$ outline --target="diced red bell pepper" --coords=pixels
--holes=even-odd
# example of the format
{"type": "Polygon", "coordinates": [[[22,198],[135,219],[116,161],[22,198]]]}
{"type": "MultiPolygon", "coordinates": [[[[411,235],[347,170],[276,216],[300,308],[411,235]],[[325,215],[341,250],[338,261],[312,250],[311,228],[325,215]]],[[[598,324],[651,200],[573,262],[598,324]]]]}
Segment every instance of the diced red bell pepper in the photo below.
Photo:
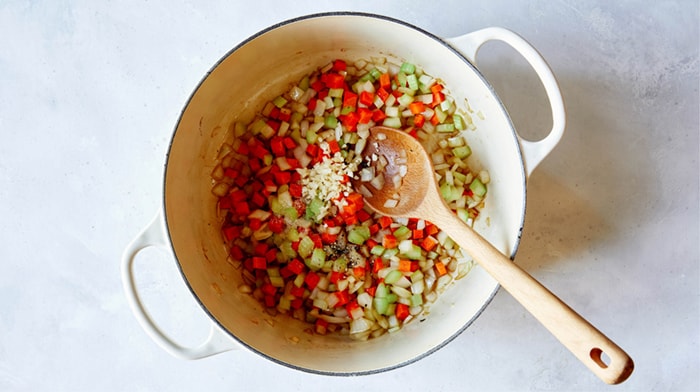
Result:
{"type": "Polygon", "coordinates": [[[343,88],[345,83],[345,78],[341,74],[329,72],[321,75],[321,81],[329,88],[343,88]]]}
{"type": "Polygon", "coordinates": [[[344,275],[342,272],[338,271],[331,271],[330,274],[329,278],[330,282],[335,284],[336,283],[344,277],[344,275]]]}
{"type": "Polygon", "coordinates": [[[267,262],[265,258],[257,256],[252,258],[253,266],[254,269],[266,269],[267,267],[267,262]]]}
{"type": "Polygon", "coordinates": [[[275,296],[271,295],[266,295],[264,298],[265,307],[272,308],[276,306],[276,301],[275,296]]]}
{"type": "Polygon", "coordinates": [[[336,152],[340,152],[340,147],[337,141],[338,140],[332,139],[329,141],[328,142],[329,149],[331,153],[331,154],[335,154],[336,152]]]}
{"type": "Polygon", "coordinates": [[[288,184],[291,180],[291,173],[288,171],[281,171],[274,174],[275,180],[275,182],[279,185],[283,185],[288,184]]]}
{"type": "Polygon", "coordinates": [[[410,314],[409,308],[408,305],[401,303],[397,303],[396,305],[395,312],[396,318],[401,321],[404,321],[410,314]]]}
{"type": "Polygon", "coordinates": [[[370,122],[372,120],[373,114],[372,110],[368,109],[369,108],[359,107],[357,111],[358,119],[358,123],[362,124],[366,124],[370,122]]]}
{"type": "Polygon", "coordinates": [[[227,241],[232,241],[232,240],[240,237],[242,231],[242,227],[240,226],[228,226],[223,229],[223,233],[227,241]]]}
{"type": "Polygon", "coordinates": [[[385,112],[381,110],[377,109],[376,108],[373,112],[372,116],[372,120],[376,123],[382,122],[387,116],[385,112]]]}
{"type": "Polygon", "coordinates": [[[374,102],[374,93],[367,91],[362,91],[359,96],[359,103],[368,107],[370,107],[374,102]]]}
{"type": "Polygon", "coordinates": [[[303,188],[301,184],[296,183],[293,183],[289,184],[289,192],[292,197],[297,198],[301,198],[303,193],[303,188]]]}
{"type": "Polygon", "coordinates": [[[382,228],[384,229],[390,227],[393,221],[392,218],[391,218],[387,216],[381,216],[379,219],[379,223],[382,228]]]}
{"type": "Polygon", "coordinates": [[[313,271],[309,271],[305,277],[304,281],[307,286],[309,290],[313,290],[317,285],[320,280],[320,276],[313,271]]]}
{"type": "Polygon", "coordinates": [[[300,260],[295,258],[296,259],[294,259],[288,263],[287,267],[288,267],[290,271],[297,275],[303,272],[305,268],[305,266],[300,260]]]}
{"type": "Polygon", "coordinates": [[[230,248],[229,253],[231,257],[235,260],[241,261],[243,259],[244,255],[243,250],[238,246],[234,244],[230,248]]]}
{"type": "Polygon", "coordinates": [[[284,156],[286,155],[286,151],[284,143],[284,137],[274,136],[270,141],[270,147],[272,151],[273,154],[278,157],[284,156]]]}
{"type": "Polygon", "coordinates": [[[341,59],[337,59],[333,61],[332,69],[336,71],[344,71],[347,69],[347,65],[345,61],[341,59]]]}
{"type": "Polygon", "coordinates": [[[348,290],[346,289],[347,290],[339,291],[332,294],[335,295],[338,300],[336,307],[340,307],[346,305],[350,300],[350,296],[348,290]]]}
{"type": "Polygon", "coordinates": [[[375,94],[383,101],[385,102],[388,98],[390,94],[390,92],[386,89],[382,87],[383,88],[378,89],[375,94]]]}
{"type": "Polygon", "coordinates": [[[305,290],[303,286],[302,287],[298,287],[294,285],[293,284],[290,290],[290,294],[298,298],[302,298],[305,292],[305,290]]]}
{"type": "Polygon", "coordinates": [[[343,95],[343,102],[342,107],[345,108],[350,108],[355,109],[357,106],[358,99],[358,95],[350,90],[346,90],[343,95]]]}

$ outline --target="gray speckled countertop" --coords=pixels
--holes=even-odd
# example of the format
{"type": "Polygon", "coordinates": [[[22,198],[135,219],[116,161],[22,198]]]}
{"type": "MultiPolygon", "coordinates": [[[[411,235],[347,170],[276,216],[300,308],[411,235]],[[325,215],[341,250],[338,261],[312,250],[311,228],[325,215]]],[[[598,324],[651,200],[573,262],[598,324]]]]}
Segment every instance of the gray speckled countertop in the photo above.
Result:
{"type": "MultiPolygon", "coordinates": [[[[119,265],[122,250],[160,208],[163,161],[181,107],[202,76],[229,49],[261,29],[295,16],[331,10],[351,10],[377,13],[401,19],[443,37],[453,37],[488,26],[502,26],[521,34],[543,54],[556,74],[566,102],[568,126],[563,140],[529,179],[526,225],[516,261],[624,348],[635,359],[636,371],[617,391],[695,391],[700,389],[699,262],[698,1],[531,1],[395,1],[373,2],[345,1],[247,2],[215,1],[4,1],[0,2],[0,256],[0,390],[8,391],[313,390],[335,391],[380,390],[440,391],[469,390],[613,390],[592,375],[503,290],[472,326],[445,347],[414,364],[386,373],[364,377],[335,378],[302,373],[270,362],[247,351],[234,351],[198,361],[175,360],[152,342],[137,323],[123,295],[119,265]]],[[[550,121],[546,102],[533,72],[505,45],[489,44],[480,52],[479,66],[501,95],[517,127],[525,136],[537,138],[550,121]]],[[[138,263],[144,297],[175,338],[189,345],[201,341],[207,333],[207,318],[190,297],[171,259],[151,248],[142,255],[154,261],[138,263]]]]}

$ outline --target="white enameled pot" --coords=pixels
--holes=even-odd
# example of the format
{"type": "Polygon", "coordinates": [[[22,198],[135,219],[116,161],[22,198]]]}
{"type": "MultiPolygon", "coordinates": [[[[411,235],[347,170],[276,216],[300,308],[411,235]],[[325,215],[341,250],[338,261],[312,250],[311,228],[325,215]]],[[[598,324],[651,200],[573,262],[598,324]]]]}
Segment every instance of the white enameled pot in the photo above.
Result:
{"type": "Polygon", "coordinates": [[[477,265],[466,277],[447,289],[431,307],[426,321],[409,323],[400,332],[362,342],[335,335],[314,335],[303,332],[309,325],[290,318],[267,323],[262,307],[255,299],[238,291],[240,273],[227,262],[227,249],[222,239],[215,197],[211,192],[211,172],[217,161],[218,151],[235,120],[248,121],[263,103],[289,88],[291,82],[336,58],[351,60],[384,57],[399,64],[404,60],[422,66],[427,73],[442,79],[458,103],[468,100],[470,107],[484,116],[473,115],[477,129],[466,134],[473,151],[470,166],[489,170],[491,178],[486,206],[475,225],[476,230],[506,255],[515,256],[524,221],[527,177],[559,141],[565,126],[564,106],[557,83],[549,67],[535,49],[519,36],[503,28],[489,28],[451,39],[442,39],[407,23],[382,16],[342,12],[311,15],[283,22],[254,35],[224,56],[203,79],[184,108],[173,135],[166,165],[162,210],[153,221],[125,250],[122,262],[122,275],[127,298],[139,322],[156,343],[177,357],[192,359],[200,358],[235,348],[243,347],[281,364],[309,372],[337,375],[367,374],[395,368],[415,361],[442,347],[470,325],[489,303],[500,285],[477,265]],[[209,339],[198,347],[183,347],[170,339],[149,316],[137,293],[133,271],[135,256],[142,248],[158,245],[171,251],[184,280],[213,323],[209,339]],[[546,138],[535,142],[523,140],[515,130],[504,107],[492,88],[475,66],[475,56],[481,45],[491,40],[503,41],[519,52],[531,65],[541,80],[551,105],[553,125],[546,138]]]}

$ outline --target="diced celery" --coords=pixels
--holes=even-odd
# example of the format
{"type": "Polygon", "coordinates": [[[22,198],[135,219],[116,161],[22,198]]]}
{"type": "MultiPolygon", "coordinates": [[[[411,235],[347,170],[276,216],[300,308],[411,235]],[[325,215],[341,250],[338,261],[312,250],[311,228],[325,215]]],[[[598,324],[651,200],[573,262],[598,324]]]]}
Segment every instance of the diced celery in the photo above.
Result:
{"type": "Polygon", "coordinates": [[[306,131],[306,140],[308,144],[315,144],[318,138],[316,132],[310,129],[306,131]]]}
{"type": "Polygon", "coordinates": [[[422,258],[422,254],[421,247],[415,244],[411,244],[413,245],[408,250],[401,253],[403,256],[409,259],[414,260],[418,260],[422,258]]]}
{"type": "Polygon", "coordinates": [[[370,236],[370,229],[366,226],[357,226],[351,230],[348,234],[347,240],[352,243],[358,245],[362,245],[370,236]]]}
{"type": "Polygon", "coordinates": [[[408,87],[412,90],[418,90],[419,86],[417,77],[413,74],[409,74],[411,75],[407,75],[406,80],[408,87]]]}
{"type": "Polygon", "coordinates": [[[397,240],[402,241],[409,238],[411,235],[411,230],[406,226],[399,226],[394,232],[393,234],[397,240]]]}
{"type": "Polygon", "coordinates": [[[378,69],[377,68],[373,68],[369,73],[369,74],[373,80],[377,80],[381,76],[382,72],[378,69]]]}
{"type": "Polygon", "coordinates": [[[302,258],[307,258],[312,255],[314,248],[314,243],[312,239],[308,237],[304,237],[300,240],[299,245],[297,251],[302,258]]]}
{"type": "Polygon", "coordinates": [[[469,213],[467,209],[462,208],[458,208],[456,211],[458,217],[466,223],[469,219],[469,213]]]}
{"type": "Polygon", "coordinates": [[[379,283],[375,292],[375,298],[377,297],[382,298],[387,296],[389,292],[389,291],[385,284],[382,282],[383,283],[379,283]]]}
{"type": "Polygon", "coordinates": [[[453,117],[453,121],[455,125],[455,128],[459,130],[465,130],[466,128],[466,124],[462,116],[458,114],[454,114],[453,117]]]}
{"type": "Polygon", "coordinates": [[[279,302],[277,308],[283,311],[286,311],[291,309],[291,299],[285,296],[281,296],[283,297],[280,297],[279,302]]]}
{"type": "Polygon", "coordinates": [[[319,215],[320,211],[323,206],[323,202],[317,197],[314,197],[307,206],[306,210],[305,215],[307,219],[315,221],[319,215]]]}
{"type": "Polygon", "coordinates": [[[375,245],[370,251],[371,254],[377,256],[382,256],[383,252],[384,254],[385,249],[383,246],[379,245],[375,245]]]}
{"type": "Polygon", "coordinates": [[[307,75],[308,76],[304,76],[300,81],[298,85],[300,89],[306,90],[308,89],[310,85],[309,76],[307,75]]]}
{"type": "Polygon", "coordinates": [[[402,276],[402,275],[401,271],[397,270],[393,270],[388,273],[384,279],[385,284],[393,284],[397,282],[402,276]]]}
{"type": "Polygon", "coordinates": [[[452,150],[454,155],[459,158],[462,159],[469,157],[471,154],[471,150],[469,146],[465,145],[463,146],[457,147],[452,150]]]}
{"type": "Polygon", "coordinates": [[[320,269],[324,266],[326,254],[324,250],[319,248],[315,248],[312,252],[311,257],[306,259],[306,265],[312,270],[316,271],[320,269]]]}
{"type": "Polygon", "coordinates": [[[285,217],[286,218],[293,221],[297,219],[298,217],[298,212],[296,208],[292,207],[289,207],[284,209],[282,213],[285,217]]]}
{"type": "Polygon", "coordinates": [[[283,241],[279,247],[282,254],[283,254],[284,258],[288,260],[292,259],[297,256],[297,252],[293,249],[291,241],[283,241]]]}
{"type": "Polygon", "coordinates": [[[287,240],[291,242],[295,242],[300,240],[299,232],[298,231],[295,227],[292,227],[287,230],[287,240]]]}
{"type": "Polygon", "coordinates": [[[389,302],[385,297],[375,297],[373,300],[373,308],[380,314],[385,314],[388,312],[389,302]]]}
{"type": "Polygon", "coordinates": [[[282,108],[286,105],[288,101],[282,96],[278,96],[271,102],[278,108],[282,108]]]}
{"type": "Polygon", "coordinates": [[[385,249],[384,253],[383,253],[382,257],[386,259],[389,259],[398,254],[398,250],[397,248],[394,248],[390,249],[385,249]]]}
{"type": "Polygon", "coordinates": [[[338,119],[333,115],[329,115],[325,117],[324,121],[324,125],[326,128],[335,129],[338,123],[338,119]]]}
{"type": "Polygon", "coordinates": [[[348,261],[346,257],[345,256],[341,256],[332,262],[332,270],[335,271],[342,272],[346,270],[347,268],[348,261]]]}
{"type": "Polygon", "coordinates": [[[413,102],[413,98],[411,95],[407,94],[402,94],[397,100],[400,106],[406,107],[411,103],[413,102]]]}
{"type": "Polygon", "coordinates": [[[302,287],[302,286],[304,283],[306,276],[307,275],[303,272],[299,274],[298,274],[294,280],[294,282],[293,282],[296,287],[302,287]]]}
{"type": "Polygon", "coordinates": [[[450,133],[455,131],[455,127],[453,123],[441,123],[443,124],[438,124],[436,127],[436,131],[439,132],[446,133],[450,133]]]}
{"type": "Polygon", "coordinates": [[[447,118],[447,113],[444,112],[440,107],[436,107],[434,111],[435,116],[437,117],[438,123],[444,123],[447,118]]]}
{"type": "Polygon", "coordinates": [[[401,120],[400,118],[396,117],[388,117],[384,119],[383,124],[384,126],[398,129],[402,127],[401,120]]]}
{"type": "Polygon", "coordinates": [[[415,294],[411,296],[410,301],[410,306],[412,307],[421,306],[423,303],[422,295],[420,294],[415,294]]]}
{"type": "Polygon", "coordinates": [[[475,178],[472,182],[469,187],[473,194],[477,196],[482,197],[486,194],[487,190],[485,185],[478,179],[480,178],[475,178]]]}
{"type": "Polygon", "coordinates": [[[284,287],[285,284],[284,279],[283,277],[279,276],[271,276],[269,277],[270,281],[270,284],[275,287],[284,287]]]}
{"type": "Polygon", "coordinates": [[[332,97],[333,98],[339,98],[343,96],[344,90],[343,88],[330,88],[328,91],[328,96],[332,97]]]}
{"type": "Polygon", "coordinates": [[[406,74],[412,74],[414,73],[416,69],[414,64],[406,62],[403,62],[400,68],[400,71],[406,74]]]}
{"type": "Polygon", "coordinates": [[[235,122],[234,127],[234,137],[237,138],[241,137],[243,135],[247,132],[246,125],[243,123],[239,122],[235,122]]]}

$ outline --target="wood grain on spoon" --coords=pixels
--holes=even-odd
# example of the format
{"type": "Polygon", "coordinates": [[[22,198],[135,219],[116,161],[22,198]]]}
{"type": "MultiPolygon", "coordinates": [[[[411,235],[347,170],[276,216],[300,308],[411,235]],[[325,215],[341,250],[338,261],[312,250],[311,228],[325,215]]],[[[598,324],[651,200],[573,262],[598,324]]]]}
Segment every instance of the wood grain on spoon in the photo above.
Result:
{"type": "MultiPolygon", "coordinates": [[[[609,384],[619,384],[630,376],[634,368],[633,360],[618,346],[526,272],[520,268],[456,216],[445,203],[440,194],[431,160],[419,141],[402,131],[383,127],[375,127],[371,131],[363,156],[386,156],[388,163],[384,170],[389,178],[399,174],[397,158],[404,155],[408,169],[397,190],[391,181],[386,181],[381,190],[372,189],[372,195],[365,195],[366,204],[379,213],[393,217],[421,218],[430,221],[448,234],[461,248],[465,250],[519,302],[565,346],[600,379],[609,384]],[[386,207],[385,202],[394,197],[397,193],[400,200],[395,207],[386,207]]],[[[362,185],[355,179],[355,186],[362,185]]]]}

